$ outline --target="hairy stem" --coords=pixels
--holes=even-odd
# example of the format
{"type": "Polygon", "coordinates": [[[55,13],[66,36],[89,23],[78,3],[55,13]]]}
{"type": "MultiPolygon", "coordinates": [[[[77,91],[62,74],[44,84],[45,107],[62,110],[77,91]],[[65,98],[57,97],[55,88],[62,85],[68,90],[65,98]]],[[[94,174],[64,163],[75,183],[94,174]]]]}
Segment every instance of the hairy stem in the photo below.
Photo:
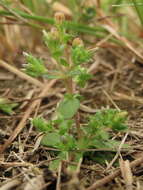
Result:
{"type": "MultiPolygon", "coordinates": [[[[66,89],[67,93],[72,94],[74,94],[74,87],[72,78],[68,78],[65,82],[66,89]]],[[[81,136],[80,123],[80,117],[79,112],[77,112],[74,118],[76,126],[77,132],[77,136],[79,140],[81,136]]]]}
{"type": "Polygon", "coordinates": [[[77,131],[78,139],[80,139],[82,134],[80,127],[80,116],[78,111],[75,116],[75,120],[77,131]]]}
{"type": "Polygon", "coordinates": [[[66,80],[65,78],[64,84],[65,82],[65,86],[67,93],[72,94],[74,94],[73,83],[73,82],[72,78],[67,78],[66,80]]]}

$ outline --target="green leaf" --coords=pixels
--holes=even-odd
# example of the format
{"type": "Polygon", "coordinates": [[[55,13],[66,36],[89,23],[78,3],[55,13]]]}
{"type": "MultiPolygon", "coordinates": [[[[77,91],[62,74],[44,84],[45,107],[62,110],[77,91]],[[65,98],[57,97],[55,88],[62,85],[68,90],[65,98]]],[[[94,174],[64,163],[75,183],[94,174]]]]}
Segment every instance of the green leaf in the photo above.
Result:
{"type": "Polygon", "coordinates": [[[76,113],[80,106],[80,103],[78,99],[73,96],[69,97],[71,96],[65,96],[65,97],[60,103],[57,109],[58,112],[63,118],[68,119],[72,118],[76,113]]]}
{"type": "MultiPolygon", "coordinates": [[[[114,150],[117,150],[119,147],[121,143],[121,141],[113,140],[112,139],[108,140],[106,143],[105,141],[105,146],[108,148],[110,148],[114,150]]],[[[131,147],[127,144],[124,144],[123,143],[122,148],[128,148],[131,147]]]]}
{"type": "Polygon", "coordinates": [[[61,56],[63,55],[65,47],[66,47],[66,44],[61,43],[60,38],[60,33],[59,35],[58,31],[53,33],[49,32],[43,31],[44,39],[44,41],[46,45],[51,53],[52,56],[58,61],[61,56]]]}
{"type": "Polygon", "coordinates": [[[74,65],[79,65],[86,62],[90,61],[92,54],[90,51],[85,49],[84,46],[78,45],[80,46],[76,46],[72,48],[71,53],[72,63],[73,61],[74,65]]]}
{"type": "Polygon", "coordinates": [[[91,160],[97,163],[101,163],[99,164],[104,165],[106,163],[107,164],[106,160],[107,161],[108,161],[109,164],[113,158],[114,158],[115,154],[114,152],[87,152],[89,153],[85,153],[85,157],[86,157],[91,160]]]}
{"type": "Polygon", "coordinates": [[[61,79],[62,77],[61,73],[57,70],[51,70],[51,71],[44,75],[42,75],[46,78],[51,79],[61,79]],[[52,74],[51,75],[51,73],[52,73],[52,74]]]}
{"type": "Polygon", "coordinates": [[[23,66],[26,68],[22,69],[29,75],[33,77],[39,77],[47,73],[47,70],[45,66],[44,65],[42,60],[37,58],[30,54],[26,53],[23,54],[27,57],[26,58],[27,64],[23,66]]]}
{"type": "Polygon", "coordinates": [[[33,126],[35,126],[39,131],[43,132],[47,132],[52,130],[53,128],[53,127],[51,123],[49,123],[42,118],[41,117],[37,117],[33,119],[32,122],[33,126]]]}
{"type": "Polygon", "coordinates": [[[127,118],[127,112],[123,111],[119,112],[117,112],[113,120],[112,127],[113,130],[120,131],[128,129],[127,128],[126,122],[127,118]]]}
{"type": "Polygon", "coordinates": [[[66,67],[70,66],[69,65],[65,59],[64,58],[60,58],[60,64],[66,67]]]}
{"type": "Polygon", "coordinates": [[[47,146],[53,147],[57,148],[58,146],[61,142],[61,138],[59,134],[55,132],[50,132],[52,133],[46,133],[43,137],[41,141],[41,144],[47,146]]]}
{"type": "Polygon", "coordinates": [[[67,152],[63,151],[64,152],[60,152],[57,157],[56,160],[51,161],[49,165],[49,169],[53,171],[57,171],[59,167],[59,165],[62,160],[66,160],[66,158],[68,154],[67,152]]]}
{"type": "MultiPolygon", "coordinates": [[[[63,37],[63,42],[66,43],[74,37],[73,35],[66,33],[65,33],[63,37]]],[[[64,25],[64,27],[65,27],[65,26],[64,25]]]]}
{"type": "Polygon", "coordinates": [[[88,79],[89,80],[92,76],[92,75],[88,73],[87,69],[84,69],[86,68],[79,66],[81,65],[79,65],[75,67],[72,71],[68,73],[68,75],[73,77],[75,81],[80,87],[84,87],[88,79]]]}
{"type": "Polygon", "coordinates": [[[65,120],[64,118],[61,122],[60,124],[59,122],[59,134],[63,135],[68,132],[68,131],[72,125],[73,124],[73,120],[65,120]]]}
{"type": "Polygon", "coordinates": [[[16,103],[11,103],[8,99],[2,98],[0,98],[0,110],[1,110],[6,113],[10,115],[13,114],[13,109],[19,105],[16,103]]]}
{"type": "Polygon", "coordinates": [[[77,165],[75,165],[69,164],[68,167],[69,170],[75,172],[77,169],[78,165],[79,162],[81,158],[82,160],[83,154],[82,152],[76,152],[74,153],[72,152],[74,158],[74,162],[77,163],[77,165]]]}
{"type": "MultiPolygon", "coordinates": [[[[65,46],[60,45],[57,49],[53,50],[52,55],[56,60],[60,60],[59,59],[63,54],[65,46]]],[[[49,45],[49,47],[50,47],[50,46],[49,45]]]]}
{"type": "Polygon", "coordinates": [[[92,143],[90,141],[92,140],[88,138],[89,137],[84,136],[78,140],[77,143],[77,149],[79,150],[89,148],[89,145],[92,143]]]}
{"type": "Polygon", "coordinates": [[[109,139],[109,135],[107,131],[100,129],[102,130],[98,130],[96,134],[96,138],[102,141],[103,140],[108,140],[109,139]]]}
{"type": "Polygon", "coordinates": [[[100,148],[98,149],[103,148],[112,148],[108,146],[110,145],[108,143],[107,145],[107,141],[102,140],[104,139],[100,139],[96,138],[96,135],[94,139],[92,139],[91,146],[93,148],[100,148]]]}
{"type": "Polygon", "coordinates": [[[102,110],[98,112],[94,115],[90,117],[89,122],[89,127],[90,129],[88,130],[93,130],[93,132],[99,130],[101,130],[103,128],[112,128],[114,130],[119,131],[127,129],[126,123],[127,117],[127,112],[121,111],[119,111],[115,109],[104,109],[106,110],[102,110]]]}
{"type": "Polygon", "coordinates": [[[59,165],[61,161],[60,159],[58,159],[51,161],[49,164],[49,169],[53,171],[57,171],[59,167],[59,165]]]}
{"type": "MultiPolygon", "coordinates": [[[[139,18],[142,25],[143,27],[143,13],[142,15],[143,9],[141,4],[140,6],[138,5],[139,1],[135,0],[132,0],[133,3],[135,8],[138,15],[138,19],[139,18]]],[[[140,2],[141,2],[141,1],[140,0],[140,2]]]]}
{"type": "Polygon", "coordinates": [[[76,139],[72,136],[74,135],[71,135],[67,133],[67,134],[62,135],[61,138],[61,142],[58,146],[59,149],[63,151],[72,151],[76,149],[76,139]]]}

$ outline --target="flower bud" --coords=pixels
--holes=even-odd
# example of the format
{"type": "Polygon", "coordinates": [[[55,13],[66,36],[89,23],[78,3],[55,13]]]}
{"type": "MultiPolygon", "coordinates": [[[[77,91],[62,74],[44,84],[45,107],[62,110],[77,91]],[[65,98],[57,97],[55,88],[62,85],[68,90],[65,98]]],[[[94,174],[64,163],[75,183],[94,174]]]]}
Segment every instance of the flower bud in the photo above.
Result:
{"type": "Polygon", "coordinates": [[[58,13],[55,13],[55,21],[59,24],[60,24],[65,20],[65,16],[64,13],[60,12],[56,12],[58,13]]]}
{"type": "Polygon", "coordinates": [[[59,33],[57,29],[58,28],[53,27],[53,29],[52,27],[50,33],[53,39],[58,39],[59,37],[59,33]]]}
{"type": "Polygon", "coordinates": [[[84,45],[82,40],[79,38],[75,38],[72,43],[72,46],[83,46],[84,45]]]}

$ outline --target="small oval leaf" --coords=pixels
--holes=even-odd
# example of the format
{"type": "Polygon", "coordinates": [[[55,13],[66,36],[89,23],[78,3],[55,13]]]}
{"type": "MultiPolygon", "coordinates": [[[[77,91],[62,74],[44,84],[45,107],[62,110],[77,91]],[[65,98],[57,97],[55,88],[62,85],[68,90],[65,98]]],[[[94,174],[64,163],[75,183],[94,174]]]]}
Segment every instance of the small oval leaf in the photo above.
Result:
{"type": "Polygon", "coordinates": [[[67,98],[63,98],[65,99],[59,104],[58,109],[57,109],[59,114],[66,119],[69,119],[73,117],[76,113],[80,106],[80,103],[78,99],[74,97],[65,97],[67,98]]]}
{"type": "Polygon", "coordinates": [[[60,135],[57,133],[46,133],[43,137],[41,141],[41,144],[47,146],[49,146],[57,148],[58,144],[60,144],[60,135]]]}

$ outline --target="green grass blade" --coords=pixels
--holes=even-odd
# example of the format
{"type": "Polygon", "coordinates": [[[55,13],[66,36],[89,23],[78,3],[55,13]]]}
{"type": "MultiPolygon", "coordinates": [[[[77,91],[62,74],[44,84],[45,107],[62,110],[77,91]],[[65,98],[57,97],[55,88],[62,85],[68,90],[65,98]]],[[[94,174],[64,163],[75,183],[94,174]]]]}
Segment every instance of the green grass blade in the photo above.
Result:
{"type": "MultiPolygon", "coordinates": [[[[81,24],[74,22],[65,22],[65,25],[67,29],[72,30],[76,32],[84,33],[97,36],[98,37],[102,37],[106,35],[104,34],[107,34],[106,30],[101,26],[92,27],[84,25],[85,24],[81,24]]],[[[31,15],[27,13],[14,9],[11,9],[14,11],[22,17],[26,19],[32,20],[44,23],[47,23],[53,25],[54,23],[54,19],[46,17],[34,15],[31,15]]],[[[8,11],[1,10],[0,13],[1,17],[2,15],[5,16],[9,16],[13,14],[8,11]]]]}
{"type": "Polygon", "coordinates": [[[139,18],[142,25],[143,25],[143,6],[140,5],[139,7],[138,3],[140,3],[136,1],[138,0],[132,0],[133,3],[139,18]]]}
{"type": "MultiPolygon", "coordinates": [[[[33,20],[41,22],[50,24],[54,24],[54,20],[51,18],[43,17],[41,16],[31,15],[15,9],[12,10],[14,11],[22,17],[24,18],[33,20]]],[[[8,11],[0,10],[0,15],[3,16],[10,16],[13,14],[8,11]]]]}
{"type": "MultiPolygon", "coordinates": [[[[114,4],[115,5],[119,5],[124,1],[122,0],[115,0],[117,1],[113,1],[112,4],[113,5],[114,4]]],[[[114,13],[121,7],[112,7],[112,9],[113,13],[114,13]]]]}
{"type": "Polygon", "coordinates": [[[21,0],[21,2],[33,12],[35,11],[35,9],[34,4],[32,0],[21,0]]]}

